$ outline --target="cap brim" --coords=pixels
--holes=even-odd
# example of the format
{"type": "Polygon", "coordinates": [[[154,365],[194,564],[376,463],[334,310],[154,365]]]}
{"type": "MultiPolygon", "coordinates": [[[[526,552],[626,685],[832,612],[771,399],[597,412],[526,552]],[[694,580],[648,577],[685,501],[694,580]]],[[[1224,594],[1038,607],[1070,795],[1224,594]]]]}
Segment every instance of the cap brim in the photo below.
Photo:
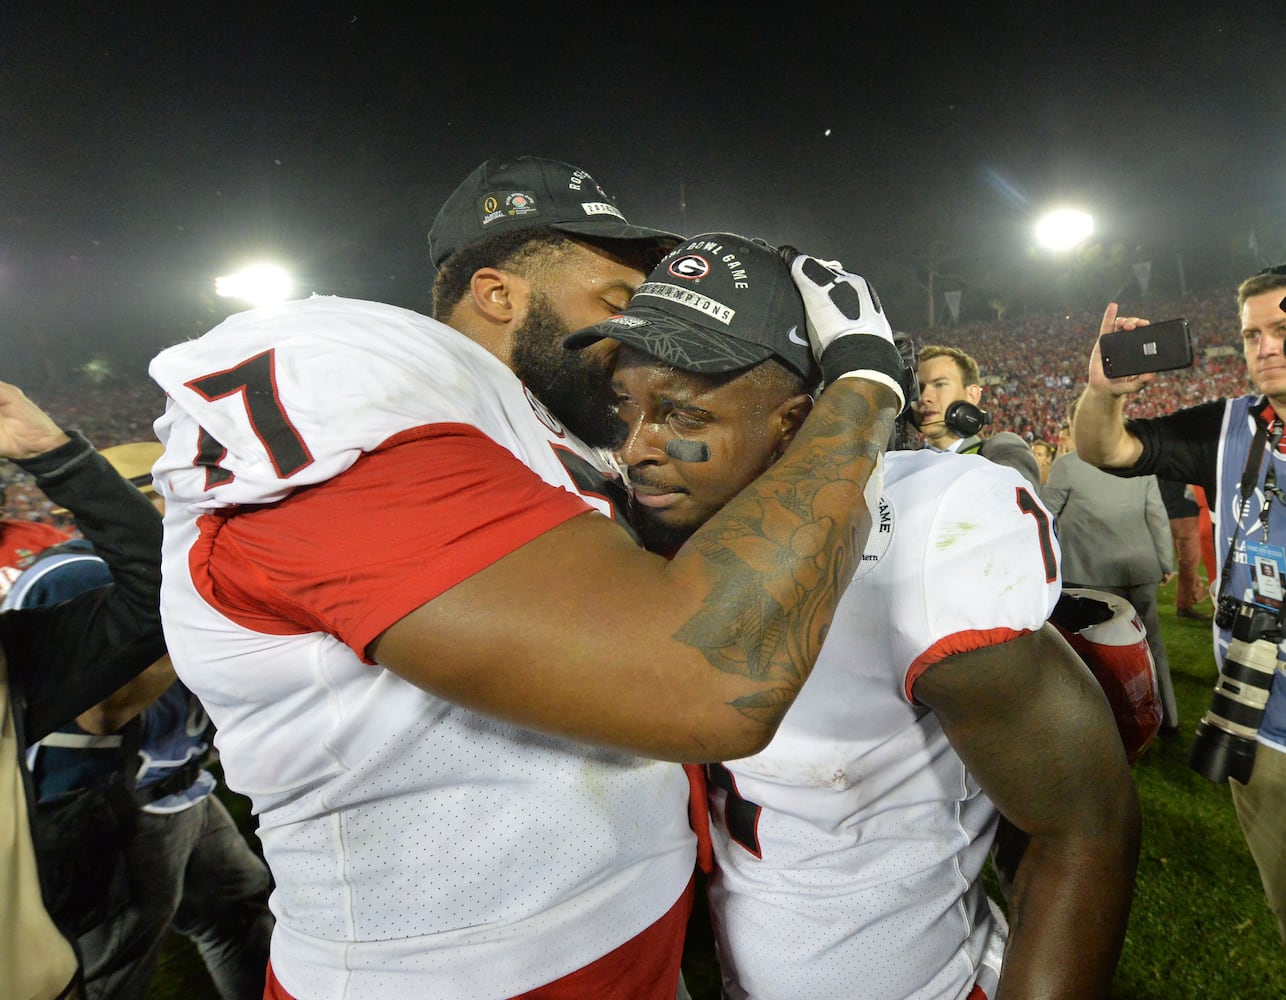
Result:
{"type": "MultiPolygon", "coordinates": [[[[530,221],[519,225],[509,224],[509,230],[538,228],[542,226],[570,235],[583,237],[588,240],[620,241],[655,244],[657,250],[656,257],[657,261],[682,241],[682,237],[676,234],[630,224],[609,218],[594,220],[547,223],[533,217],[530,221]]],[[[470,242],[440,246],[434,242],[434,230],[430,230],[430,257],[435,268],[440,270],[449,259],[470,242]]]]}
{"type": "Polygon", "coordinates": [[[647,307],[638,307],[576,332],[563,340],[564,349],[578,350],[608,337],[635,348],[676,369],[701,373],[722,373],[748,368],[774,356],[770,348],[736,339],[723,331],[708,330],[647,307]]]}
{"type": "Polygon", "coordinates": [[[625,223],[614,219],[607,218],[598,220],[549,223],[549,228],[566,233],[601,239],[646,242],[654,242],[666,245],[666,249],[670,249],[682,241],[682,237],[672,233],[625,223]]]}

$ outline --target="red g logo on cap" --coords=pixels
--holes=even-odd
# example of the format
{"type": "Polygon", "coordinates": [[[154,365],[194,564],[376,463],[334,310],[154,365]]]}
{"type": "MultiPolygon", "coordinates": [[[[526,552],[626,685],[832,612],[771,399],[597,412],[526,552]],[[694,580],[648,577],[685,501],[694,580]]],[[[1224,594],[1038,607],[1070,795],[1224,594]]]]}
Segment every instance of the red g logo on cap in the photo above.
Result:
{"type": "Polygon", "coordinates": [[[710,265],[706,259],[696,254],[687,254],[676,259],[669,264],[668,271],[675,277],[692,280],[703,278],[710,273],[710,265]]]}

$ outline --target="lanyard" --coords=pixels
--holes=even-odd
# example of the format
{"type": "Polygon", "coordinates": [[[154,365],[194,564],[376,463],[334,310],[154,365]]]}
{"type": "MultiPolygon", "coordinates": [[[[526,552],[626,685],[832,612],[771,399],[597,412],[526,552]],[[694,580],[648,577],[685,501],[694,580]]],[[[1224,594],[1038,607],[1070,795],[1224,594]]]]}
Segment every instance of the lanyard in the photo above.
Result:
{"type": "Polygon", "coordinates": [[[1276,415],[1270,427],[1256,416],[1256,434],[1247,456],[1240,487],[1240,504],[1232,537],[1225,558],[1220,578],[1219,597],[1225,596],[1231,572],[1234,555],[1241,533],[1243,520],[1249,508],[1250,498],[1253,493],[1263,461],[1267,456],[1269,466],[1265,481],[1265,497],[1258,519],[1266,542],[1268,535],[1268,522],[1271,504],[1274,498],[1286,505],[1286,497],[1277,483],[1273,455],[1283,436],[1283,421],[1276,415]],[[1269,450],[1265,451],[1265,443],[1270,445],[1269,450]]]}
{"type": "Polygon", "coordinates": [[[1283,436],[1283,421],[1279,418],[1275,418],[1268,432],[1267,450],[1268,466],[1264,487],[1265,498],[1260,512],[1259,521],[1263,535],[1263,541],[1267,543],[1268,537],[1269,508],[1275,498],[1279,503],[1286,503],[1286,498],[1276,480],[1276,466],[1273,457],[1283,436]]]}

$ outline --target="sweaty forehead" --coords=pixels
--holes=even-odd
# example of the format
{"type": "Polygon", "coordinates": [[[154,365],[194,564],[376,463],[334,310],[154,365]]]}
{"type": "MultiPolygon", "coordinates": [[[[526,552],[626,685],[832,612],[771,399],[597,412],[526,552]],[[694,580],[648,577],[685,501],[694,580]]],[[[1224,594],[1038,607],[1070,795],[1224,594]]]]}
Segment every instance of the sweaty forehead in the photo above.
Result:
{"type": "Polygon", "coordinates": [[[616,355],[615,378],[635,382],[642,381],[680,385],[698,385],[701,378],[698,374],[682,371],[628,344],[622,343],[616,355]]]}
{"type": "Polygon", "coordinates": [[[642,255],[623,251],[619,248],[602,246],[574,239],[571,248],[571,263],[579,270],[598,281],[625,283],[633,291],[646,277],[642,255]]]}
{"type": "Polygon", "coordinates": [[[644,391],[675,397],[692,398],[717,389],[729,380],[726,376],[714,376],[680,370],[628,344],[621,344],[616,356],[613,382],[634,395],[644,391]]]}

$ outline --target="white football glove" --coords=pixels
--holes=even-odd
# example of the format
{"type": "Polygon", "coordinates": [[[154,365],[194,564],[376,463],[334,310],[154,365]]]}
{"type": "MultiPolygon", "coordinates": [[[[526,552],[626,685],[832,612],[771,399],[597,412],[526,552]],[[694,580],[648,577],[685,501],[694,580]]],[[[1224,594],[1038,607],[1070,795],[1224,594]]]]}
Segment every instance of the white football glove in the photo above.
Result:
{"type": "Polygon", "coordinates": [[[841,265],[800,254],[791,261],[791,274],[805,305],[808,333],[814,356],[822,369],[824,386],[844,377],[860,377],[886,385],[897,394],[899,413],[903,409],[914,385],[914,378],[894,342],[894,334],[874,290],[863,277],[845,271],[841,265]]]}

